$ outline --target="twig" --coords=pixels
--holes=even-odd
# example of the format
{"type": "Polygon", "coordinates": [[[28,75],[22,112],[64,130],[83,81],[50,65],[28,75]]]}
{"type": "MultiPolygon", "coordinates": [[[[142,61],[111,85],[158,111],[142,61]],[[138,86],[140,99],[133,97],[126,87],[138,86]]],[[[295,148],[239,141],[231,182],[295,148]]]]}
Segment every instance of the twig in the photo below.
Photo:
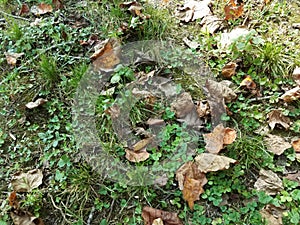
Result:
{"type": "Polygon", "coordinates": [[[92,221],[95,210],[95,207],[92,207],[92,208],[87,221],[87,225],[90,225],[92,221]]]}
{"type": "Polygon", "coordinates": [[[61,215],[62,215],[64,220],[69,224],[72,224],[72,222],[67,219],[63,211],[60,207],[56,206],[55,201],[54,203],[53,197],[49,194],[48,194],[54,207],[54,208],[58,209],[61,213],[61,215]]]}
{"type": "Polygon", "coordinates": [[[106,219],[108,220],[106,221],[109,221],[112,213],[115,200],[116,199],[113,199],[111,204],[110,207],[111,208],[109,213],[106,219]]]}
{"type": "Polygon", "coordinates": [[[29,19],[18,16],[13,15],[2,11],[1,9],[0,12],[1,13],[5,15],[13,18],[18,19],[24,20],[28,22],[31,21],[29,19]]]}
{"type": "Polygon", "coordinates": [[[262,97],[258,97],[249,99],[248,102],[251,102],[264,100],[272,98],[274,96],[266,96],[262,97]]]}

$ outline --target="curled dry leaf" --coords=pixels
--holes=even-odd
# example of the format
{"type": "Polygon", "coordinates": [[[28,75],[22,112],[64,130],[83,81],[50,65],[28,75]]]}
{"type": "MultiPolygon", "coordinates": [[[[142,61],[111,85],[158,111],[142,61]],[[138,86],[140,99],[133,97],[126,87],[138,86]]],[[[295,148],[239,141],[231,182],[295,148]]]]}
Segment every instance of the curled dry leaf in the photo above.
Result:
{"type": "Polygon", "coordinates": [[[230,128],[226,127],[228,128],[224,128],[224,135],[223,144],[226,145],[232,144],[235,140],[237,136],[236,131],[234,129],[230,128]]]}
{"type": "Polygon", "coordinates": [[[292,146],[291,144],[285,141],[282,137],[274,135],[268,134],[267,137],[264,138],[265,143],[266,141],[267,149],[268,151],[272,152],[277,155],[281,155],[285,150],[291,148],[292,146]]]}
{"type": "Polygon", "coordinates": [[[126,155],[125,154],[126,159],[130,161],[131,162],[140,162],[144,161],[148,159],[150,155],[146,150],[146,148],[144,148],[138,151],[134,151],[127,149],[125,149],[126,155]]]}
{"type": "Polygon", "coordinates": [[[15,191],[11,192],[11,193],[8,199],[9,200],[9,204],[12,208],[17,209],[19,208],[19,203],[17,199],[17,195],[16,191],[15,191]]]}
{"type": "Polygon", "coordinates": [[[15,66],[17,62],[17,59],[24,55],[24,53],[15,53],[5,52],[6,59],[8,64],[12,66],[15,66]]]}
{"type": "Polygon", "coordinates": [[[37,16],[42,15],[47,13],[51,13],[53,10],[52,6],[48,4],[44,3],[41,3],[37,6],[35,6],[31,7],[30,11],[32,11],[30,12],[37,16]]]}
{"type": "Polygon", "coordinates": [[[282,111],[276,109],[267,114],[268,122],[269,125],[272,130],[274,129],[277,124],[278,124],[285,128],[286,129],[288,129],[290,125],[290,119],[282,114],[282,111]]]}
{"type": "Polygon", "coordinates": [[[102,70],[108,72],[108,71],[112,71],[115,66],[120,63],[119,55],[120,53],[120,44],[118,40],[113,38],[110,38],[101,43],[97,46],[94,48],[96,49],[94,54],[90,57],[93,61],[93,65],[95,70],[102,70]]]}
{"type": "Polygon", "coordinates": [[[243,14],[244,6],[242,2],[240,5],[237,5],[235,0],[230,0],[230,2],[229,3],[225,5],[224,9],[225,15],[225,20],[233,20],[240,17],[243,14]]]}
{"type": "Polygon", "coordinates": [[[208,153],[202,153],[195,158],[195,163],[196,163],[199,170],[204,173],[215,171],[217,171],[227,169],[230,167],[230,163],[236,163],[237,161],[231,158],[214,154],[208,153]]]}
{"type": "Polygon", "coordinates": [[[261,175],[255,183],[254,186],[257,190],[261,191],[265,191],[267,194],[271,195],[275,195],[281,191],[282,189],[283,191],[283,185],[281,179],[277,176],[278,175],[270,170],[267,170],[261,169],[259,173],[261,175]]]}
{"type": "Polygon", "coordinates": [[[228,79],[235,75],[236,73],[237,64],[234,62],[230,62],[226,64],[222,69],[222,76],[228,79]]]}
{"type": "Polygon", "coordinates": [[[27,14],[31,11],[30,10],[27,4],[25,3],[23,3],[19,12],[20,17],[21,16],[25,14],[27,14]]]}
{"type": "Polygon", "coordinates": [[[197,112],[199,117],[201,118],[205,117],[204,118],[208,116],[209,114],[210,116],[211,111],[210,113],[210,108],[208,102],[206,101],[198,101],[197,106],[197,112]]]}
{"type": "Polygon", "coordinates": [[[12,188],[13,186],[14,191],[19,192],[29,192],[37,187],[42,184],[43,175],[41,170],[37,169],[33,169],[35,170],[31,170],[26,173],[22,172],[19,172],[13,175],[11,182],[12,188]]]}
{"type": "Polygon", "coordinates": [[[45,103],[49,100],[47,100],[42,98],[38,98],[36,101],[27,103],[25,106],[29,109],[32,109],[44,104],[45,103]]]}
{"type": "Polygon", "coordinates": [[[158,218],[160,218],[163,220],[164,224],[165,225],[184,225],[178,217],[177,213],[170,212],[157,209],[151,207],[145,206],[142,210],[142,216],[144,221],[144,225],[152,225],[154,220],[158,218]]]}
{"type": "Polygon", "coordinates": [[[300,67],[296,67],[293,72],[293,78],[295,82],[296,82],[299,87],[300,85],[300,67]]]}
{"type": "Polygon", "coordinates": [[[300,86],[298,86],[288,91],[279,98],[283,100],[288,103],[294,101],[300,98],[300,86]]]}
{"type": "Polygon", "coordinates": [[[252,90],[256,89],[256,85],[254,81],[252,80],[251,76],[247,75],[242,81],[240,84],[240,86],[245,86],[247,89],[252,90]]]}
{"type": "Polygon", "coordinates": [[[34,216],[29,212],[25,211],[16,210],[10,213],[11,217],[14,223],[14,225],[44,225],[43,220],[34,216]]]}
{"type": "Polygon", "coordinates": [[[283,225],[283,223],[282,219],[284,210],[280,208],[276,207],[273,205],[267,204],[264,208],[260,210],[260,215],[261,213],[262,218],[266,220],[266,225],[283,225]]]}
{"type": "Polygon", "coordinates": [[[295,151],[295,152],[300,153],[300,139],[292,141],[292,146],[295,151]]]}

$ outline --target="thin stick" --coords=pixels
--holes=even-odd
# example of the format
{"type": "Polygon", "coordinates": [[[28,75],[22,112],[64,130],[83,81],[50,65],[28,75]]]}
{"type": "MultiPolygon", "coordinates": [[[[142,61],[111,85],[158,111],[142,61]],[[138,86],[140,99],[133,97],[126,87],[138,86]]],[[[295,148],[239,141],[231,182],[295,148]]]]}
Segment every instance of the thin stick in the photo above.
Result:
{"type": "Polygon", "coordinates": [[[95,210],[95,207],[92,207],[92,208],[87,221],[87,225],[91,225],[91,224],[95,210]]]}
{"type": "Polygon", "coordinates": [[[13,15],[2,11],[1,9],[0,12],[1,13],[5,15],[16,19],[19,19],[29,22],[31,21],[29,19],[18,16],[13,15]]]}
{"type": "Polygon", "coordinates": [[[55,201],[54,203],[53,197],[49,194],[48,194],[54,207],[60,211],[62,216],[63,216],[63,218],[68,224],[72,224],[72,222],[67,219],[63,211],[60,207],[56,206],[55,201]]]}

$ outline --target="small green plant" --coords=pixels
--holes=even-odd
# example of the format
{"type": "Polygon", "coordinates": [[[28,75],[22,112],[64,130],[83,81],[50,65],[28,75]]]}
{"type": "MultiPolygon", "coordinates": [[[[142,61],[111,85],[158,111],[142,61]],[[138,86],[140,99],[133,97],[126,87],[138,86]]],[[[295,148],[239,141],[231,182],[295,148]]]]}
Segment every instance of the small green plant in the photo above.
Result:
{"type": "Polygon", "coordinates": [[[59,81],[60,77],[59,71],[56,59],[53,57],[42,55],[39,64],[39,70],[44,83],[49,87],[53,87],[59,81]]]}

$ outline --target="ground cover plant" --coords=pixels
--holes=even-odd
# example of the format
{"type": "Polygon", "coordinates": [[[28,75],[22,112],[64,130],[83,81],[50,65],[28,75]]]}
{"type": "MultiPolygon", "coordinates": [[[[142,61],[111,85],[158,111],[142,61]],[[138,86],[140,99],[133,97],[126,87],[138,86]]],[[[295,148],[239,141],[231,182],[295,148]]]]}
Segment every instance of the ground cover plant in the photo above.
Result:
{"type": "Polygon", "coordinates": [[[300,85],[299,18],[300,5],[297,1],[267,0],[248,1],[220,0],[188,1],[154,0],[125,2],[120,0],[84,1],[43,0],[14,1],[0,0],[0,66],[1,70],[0,93],[0,225],[67,224],[83,225],[128,224],[167,225],[190,224],[300,224],[300,180],[300,85]],[[91,118],[96,126],[89,127],[91,118]],[[124,63],[128,58],[131,63],[124,63]]]}

